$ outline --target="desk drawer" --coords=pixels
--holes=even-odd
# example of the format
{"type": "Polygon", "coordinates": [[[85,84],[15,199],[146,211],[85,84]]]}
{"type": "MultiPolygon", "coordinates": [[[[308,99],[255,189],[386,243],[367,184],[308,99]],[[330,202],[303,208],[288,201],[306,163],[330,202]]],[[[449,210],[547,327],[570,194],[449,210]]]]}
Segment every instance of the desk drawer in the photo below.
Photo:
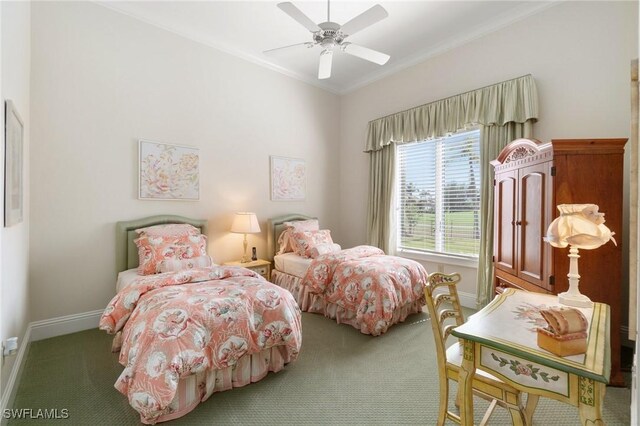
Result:
{"type": "Polygon", "coordinates": [[[533,389],[537,389],[554,394],[566,397],[570,397],[570,383],[568,373],[549,367],[537,364],[519,357],[499,351],[491,347],[481,346],[479,364],[483,369],[512,384],[518,384],[533,389]]]}

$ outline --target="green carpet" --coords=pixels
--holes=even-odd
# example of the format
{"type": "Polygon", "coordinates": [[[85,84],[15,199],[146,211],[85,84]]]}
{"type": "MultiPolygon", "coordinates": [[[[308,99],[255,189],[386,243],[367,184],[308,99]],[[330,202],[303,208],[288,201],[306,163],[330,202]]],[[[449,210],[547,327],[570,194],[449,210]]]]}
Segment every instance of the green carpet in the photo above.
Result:
{"type": "MultiPolygon", "coordinates": [[[[278,373],[271,374],[261,381],[242,388],[215,394],[189,414],[168,424],[218,425],[378,424],[382,425],[405,424],[434,425],[437,417],[438,389],[437,365],[431,328],[425,313],[410,316],[405,323],[394,326],[384,335],[375,337],[364,335],[348,325],[340,325],[319,315],[303,313],[303,346],[299,359],[278,373]]],[[[69,409],[69,419],[54,421],[31,420],[31,423],[47,424],[114,425],[140,424],[138,415],[113,386],[122,369],[117,360],[117,355],[110,352],[111,337],[98,330],[90,330],[32,343],[13,408],[52,409],[69,409]]],[[[577,408],[542,398],[534,417],[535,425],[579,425],[577,408]]],[[[609,387],[606,394],[604,418],[608,425],[629,425],[630,389],[609,387]]],[[[489,422],[496,425],[511,424],[506,411],[498,407],[489,422]]],[[[476,424],[480,421],[487,403],[476,399],[476,424]]],[[[9,425],[28,423],[23,420],[10,420],[9,425]]]]}

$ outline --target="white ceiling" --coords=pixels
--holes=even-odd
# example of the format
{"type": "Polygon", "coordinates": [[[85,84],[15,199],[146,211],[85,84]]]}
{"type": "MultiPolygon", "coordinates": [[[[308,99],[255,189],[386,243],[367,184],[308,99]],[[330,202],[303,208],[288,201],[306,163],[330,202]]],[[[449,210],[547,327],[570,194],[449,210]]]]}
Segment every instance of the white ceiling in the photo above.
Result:
{"type": "MultiPolygon", "coordinates": [[[[275,6],[279,2],[263,1],[163,1],[99,2],[99,4],[283,73],[336,93],[346,93],[399,70],[547,8],[554,3],[546,1],[478,1],[384,1],[378,2],[389,12],[389,17],[349,37],[349,41],[389,54],[391,58],[386,65],[380,66],[340,52],[334,55],[332,76],[327,80],[317,80],[317,71],[320,48],[304,49],[290,49],[267,56],[261,52],[265,50],[311,40],[311,33],[275,6]]],[[[331,20],[342,24],[376,4],[369,1],[331,1],[331,20]]],[[[327,21],[327,2],[295,0],[294,4],[316,23],[327,21]]]]}

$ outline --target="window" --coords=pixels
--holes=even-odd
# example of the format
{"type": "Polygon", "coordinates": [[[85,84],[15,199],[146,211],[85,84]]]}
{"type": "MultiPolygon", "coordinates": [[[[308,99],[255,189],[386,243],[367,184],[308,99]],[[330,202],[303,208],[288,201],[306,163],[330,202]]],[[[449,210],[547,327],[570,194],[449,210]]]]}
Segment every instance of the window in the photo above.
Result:
{"type": "Polygon", "coordinates": [[[456,133],[452,136],[402,145],[398,145],[398,200],[399,206],[398,249],[470,257],[477,257],[479,251],[480,229],[479,213],[480,205],[480,171],[479,130],[456,133]]]}

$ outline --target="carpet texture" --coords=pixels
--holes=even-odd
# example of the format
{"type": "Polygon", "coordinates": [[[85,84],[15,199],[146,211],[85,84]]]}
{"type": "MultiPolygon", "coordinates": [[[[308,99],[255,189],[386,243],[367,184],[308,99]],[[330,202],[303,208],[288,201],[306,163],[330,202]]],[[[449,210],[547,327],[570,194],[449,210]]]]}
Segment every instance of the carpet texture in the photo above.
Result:
{"type": "MultiPolygon", "coordinates": [[[[272,373],[260,382],[214,395],[183,418],[167,423],[173,425],[229,425],[377,424],[381,425],[412,424],[432,425],[436,423],[439,392],[434,343],[427,313],[412,315],[380,337],[371,337],[319,315],[303,313],[303,345],[299,359],[278,373],[272,373]]],[[[117,354],[110,353],[111,337],[98,330],[90,330],[32,343],[13,408],[50,409],[68,409],[69,418],[54,423],[89,425],[140,425],[138,415],[113,386],[122,369],[117,360],[117,354]]],[[[578,408],[541,398],[533,420],[536,425],[579,425],[578,408]]],[[[607,425],[629,425],[630,389],[607,387],[604,416],[607,425]]],[[[489,424],[500,425],[511,424],[505,409],[497,407],[489,424]]],[[[476,398],[475,406],[476,424],[480,421],[488,403],[476,398]]],[[[35,423],[39,421],[9,420],[10,425],[35,423]]]]}

